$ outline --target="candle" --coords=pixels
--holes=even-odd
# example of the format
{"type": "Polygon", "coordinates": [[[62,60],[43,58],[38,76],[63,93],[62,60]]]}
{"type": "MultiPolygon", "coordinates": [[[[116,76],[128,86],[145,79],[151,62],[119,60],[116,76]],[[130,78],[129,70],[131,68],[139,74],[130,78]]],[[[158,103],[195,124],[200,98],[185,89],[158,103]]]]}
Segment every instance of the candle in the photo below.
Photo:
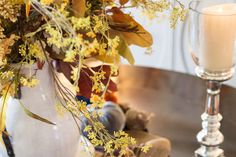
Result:
{"type": "Polygon", "coordinates": [[[199,61],[200,65],[204,67],[204,69],[211,71],[217,71],[228,70],[233,67],[235,42],[236,32],[236,3],[231,3],[229,4],[225,4],[217,5],[205,8],[202,10],[203,16],[202,14],[200,25],[201,23],[200,34],[200,48],[199,61]]]}

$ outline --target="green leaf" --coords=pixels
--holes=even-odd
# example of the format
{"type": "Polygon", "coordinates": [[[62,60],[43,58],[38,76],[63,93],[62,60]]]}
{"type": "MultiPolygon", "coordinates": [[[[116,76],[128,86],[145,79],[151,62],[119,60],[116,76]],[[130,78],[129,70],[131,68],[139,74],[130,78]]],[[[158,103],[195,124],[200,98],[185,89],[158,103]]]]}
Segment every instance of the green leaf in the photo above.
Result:
{"type": "Polygon", "coordinates": [[[28,110],[22,103],[22,102],[19,101],[21,106],[22,106],[23,109],[26,114],[30,117],[40,121],[43,122],[48,123],[46,124],[56,125],[56,124],[50,121],[35,114],[28,110]]]}
{"type": "Polygon", "coordinates": [[[128,44],[125,39],[125,38],[121,32],[114,30],[110,30],[110,37],[112,38],[116,38],[114,37],[118,36],[120,40],[119,41],[119,45],[117,49],[120,56],[122,56],[124,58],[132,65],[135,63],[135,60],[131,51],[128,44]]]}
{"type": "Polygon", "coordinates": [[[135,60],[131,51],[127,43],[122,35],[119,35],[120,39],[119,45],[118,48],[119,54],[123,57],[132,65],[135,63],[135,60]]]}

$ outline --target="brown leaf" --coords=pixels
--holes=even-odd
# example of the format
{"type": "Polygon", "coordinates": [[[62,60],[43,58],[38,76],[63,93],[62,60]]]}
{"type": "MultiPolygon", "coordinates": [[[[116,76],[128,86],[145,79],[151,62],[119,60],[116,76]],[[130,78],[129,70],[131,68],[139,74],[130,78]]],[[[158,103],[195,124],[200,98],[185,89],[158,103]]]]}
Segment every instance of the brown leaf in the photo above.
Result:
{"type": "Polygon", "coordinates": [[[87,7],[86,9],[86,0],[72,0],[72,8],[75,16],[79,18],[80,17],[84,17],[87,7]]]}
{"type": "Polygon", "coordinates": [[[38,60],[37,63],[37,65],[38,69],[42,70],[45,63],[46,62],[38,60]]]}
{"type": "MultiPolygon", "coordinates": [[[[92,93],[92,87],[93,85],[90,76],[93,76],[93,72],[89,69],[87,68],[82,68],[80,75],[79,84],[80,93],[77,94],[80,95],[81,95],[87,98],[90,98],[92,93]]],[[[57,71],[63,73],[67,79],[72,83],[71,74],[73,64],[65,62],[59,60],[56,65],[57,69],[57,71]]],[[[108,78],[110,75],[111,70],[109,65],[104,65],[102,66],[92,67],[92,68],[93,71],[97,71],[102,70],[106,72],[105,77],[107,78],[102,81],[103,85],[107,85],[109,79],[108,78]]],[[[117,89],[116,84],[112,81],[110,81],[108,87],[108,91],[106,92],[113,92],[117,91],[117,89]]]]}
{"type": "MultiPolygon", "coordinates": [[[[132,28],[133,27],[136,27],[137,31],[120,31],[124,37],[124,38],[129,45],[133,44],[136,45],[143,47],[150,47],[153,43],[153,39],[151,34],[146,30],[128,14],[123,13],[119,8],[114,7],[114,8],[111,9],[113,13],[112,18],[114,23],[123,24],[125,25],[130,24],[132,28]]],[[[114,26],[113,29],[115,29],[114,26]]]]}
{"type": "MultiPolygon", "coordinates": [[[[80,77],[79,83],[80,93],[78,93],[78,94],[83,96],[87,98],[90,98],[92,93],[92,86],[93,86],[92,82],[90,78],[90,76],[93,76],[93,73],[87,68],[83,68],[81,72],[80,77]]],[[[105,86],[108,84],[108,80],[109,82],[109,84],[107,89],[107,93],[112,92],[113,92],[117,91],[117,87],[115,83],[111,80],[109,81],[109,78],[111,70],[109,65],[104,65],[102,66],[98,66],[93,68],[92,67],[93,71],[98,71],[102,69],[102,70],[106,72],[105,77],[105,79],[101,81],[105,86]]],[[[102,94],[101,92],[100,95],[102,94]]],[[[98,94],[99,96],[99,93],[98,94]]]]}
{"type": "Polygon", "coordinates": [[[119,0],[119,3],[122,5],[126,4],[129,0],[119,0]]]}

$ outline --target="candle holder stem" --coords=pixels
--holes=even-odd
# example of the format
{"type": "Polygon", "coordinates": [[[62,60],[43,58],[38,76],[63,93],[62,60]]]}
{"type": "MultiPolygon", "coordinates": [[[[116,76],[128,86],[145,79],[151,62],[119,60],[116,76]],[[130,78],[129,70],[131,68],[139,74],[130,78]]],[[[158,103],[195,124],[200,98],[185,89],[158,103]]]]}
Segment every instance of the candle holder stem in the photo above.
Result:
{"type": "Polygon", "coordinates": [[[198,142],[201,144],[201,147],[195,151],[195,157],[224,157],[224,152],[223,150],[219,148],[220,144],[224,141],[224,137],[220,130],[219,130],[221,125],[220,122],[222,120],[222,116],[219,112],[220,98],[220,94],[221,82],[219,81],[209,81],[208,79],[207,84],[207,95],[205,111],[201,116],[202,120],[202,127],[203,129],[198,133],[197,138],[198,142]]]}

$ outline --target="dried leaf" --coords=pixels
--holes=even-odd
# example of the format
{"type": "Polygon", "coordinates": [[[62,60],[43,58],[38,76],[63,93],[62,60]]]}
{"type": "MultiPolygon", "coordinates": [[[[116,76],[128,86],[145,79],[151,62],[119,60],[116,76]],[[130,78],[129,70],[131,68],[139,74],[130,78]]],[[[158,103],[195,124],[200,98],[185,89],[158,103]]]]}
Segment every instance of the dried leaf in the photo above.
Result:
{"type": "MultiPolygon", "coordinates": [[[[85,68],[87,69],[83,69],[83,72],[82,70],[79,82],[80,94],[85,97],[88,98],[90,98],[92,93],[92,82],[90,78],[90,76],[93,76],[93,74],[90,70],[90,69],[85,68]]],[[[104,66],[100,66],[92,68],[95,71],[99,71],[102,67],[102,70],[106,72],[105,77],[107,79],[102,80],[102,83],[106,86],[108,82],[110,74],[110,66],[106,65],[102,65],[104,66]]],[[[117,87],[115,83],[111,80],[110,79],[109,84],[107,89],[108,91],[106,92],[113,92],[117,91],[117,87]]],[[[101,92],[100,94],[102,94],[101,92]]]]}
{"type": "Polygon", "coordinates": [[[45,63],[46,62],[38,60],[37,62],[37,66],[39,70],[42,70],[45,63]]]}
{"type": "Polygon", "coordinates": [[[11,2],[14,4],[24,4],[24,0],[12,0],[11,2]]]}
{"type": "Polygon", "coordinates": [[[13,34],[10,34],[12,35],[8,38],[3,39],[0,41],[0,45],[3,51],[4,52],[1,52],[0,57],[1,61],[5,56],[5,55],[10,54],[11,50],[11,48],[14,44],[16,40],[17,41],[20,37],[13,34]]]}
{"type": "Polygon", "coordinates": [[[122,5],[126,4],[129,0],[119,0],[119,3],[122,5]]]}
{"type": "Polygon", "coordinates": [[[86,0],[72,0],[72,7],[75,17],[79,17],[77,18],[81,17],[84,17],[87,7],[86,9],[86,0]]]}
{"type": "Polygon", "coordinates": [[[97,55],[99,56],[95,56],[95,58],[105,63],[109,63],[118,64],[120,63],[120,56],[118,55],[114,56],[116,57],[104,55],[97,55]]]}
{"type": "Polygon", "coordinates": [[[43,122],[48,123],[46,124],[56,125],[56,124],[44,118],[40,117],[40,116],[35,114],[30,111],[19,101],[21,106],[26,114],[30,117],[40,121],[43,122]]]}
{"type": "MultiPolygon", "coordinates": [[[[94,75],[89,68],[82,68],[80,75],[79,84],[80,93],[77,93],[87,98],[89,98],[91,97],[92,89],[92,81],[90,77],[94,75]]],[[[68,80],[72,82],[71,75],[72,68],[70,67],[74,66],[70,63],[65,62],[58,60],[56,65],[57,69],[57,71],[63,73],[68,80]]],[[[93,67],[92,70],[96,72],[100,70],[102,70],[106,72],[105,77],[107,78],[102,81],[103,85],[107,85],[108,81],[108,78],[110,75],[111,70],[109,65],[105,65],[101,66],[93,67]]],[[[110,81],[108,86],[108,90],[109,92],[113,92],[117,91],[117,87],[115,83],[112,81],[110,81]]]]}
{"type": "Polygon", "coordinates": [[[8,95],[5,99],[3,98],[1,99],[0,114],[1,115],[0,120],[0,145],[1,143],[4,144],[4,142],[2,138],[4,136],[2,136],[4,132],[6,125],[6,113],[8,104],[7,103],[8,95]]]}
{"type": "Polygon", "coordinates": [[[25,0],[26,10],[26,17],[28,18],[30,11],[31,6],[30,1],[31,0],[25,0]]]}
{"type": "Polygon", "coordinates": [[[118,48],[119,52],[120,55],[126,59],[127,59],[127,60],[132,66],[135,62],[135,60],[131,51],[129,47],[124,38],[121,38],[120,40],[120,44],[118,48]]]}
{"type": "Polygon", "coordinates": [[[118,48],[117,48],[120,55],[120,56],[124,57],[132,66],[134,64],[135,60],[131,51],[122,33],[117,31],[111,31],[111,35],[115,36],[119,36],[119,44],[118,48]]]}
{"type": "Polygon", "coordinates": [[[113,13],[112,18],[114,23],[123,24],[125,25],[129,24],[133,27],[136,27],[137,30],[135,31],[120,31],[124,37],[125,41],[130,45],[132,44],[137,45],[143,47],[150,47],[153,43],[153,39],[151,34],[146,30],[128,14],[123,13],[119,8],[114,7],[113,9],[112,7],[112,11],[113,13]]]}

